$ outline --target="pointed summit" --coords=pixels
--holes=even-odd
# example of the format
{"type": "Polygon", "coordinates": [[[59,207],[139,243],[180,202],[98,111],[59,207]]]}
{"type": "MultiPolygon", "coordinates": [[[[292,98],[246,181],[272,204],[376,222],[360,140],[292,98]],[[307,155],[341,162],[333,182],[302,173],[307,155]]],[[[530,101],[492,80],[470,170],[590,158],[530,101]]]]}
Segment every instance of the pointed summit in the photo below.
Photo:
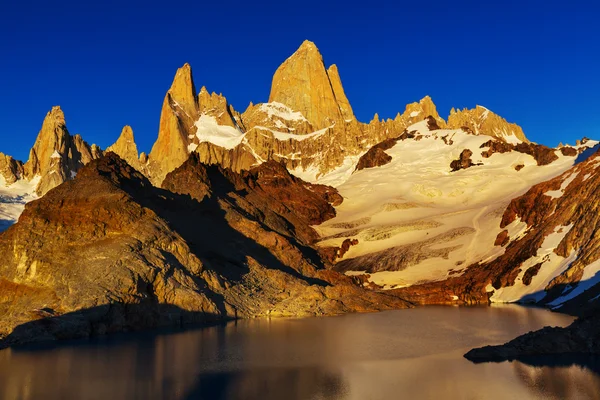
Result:
{"type": "Polygon", "coordinates": [[[135,142],[132,128],[128,125],[124,126],[120,135],[117,141],[106,149],[106,152],[112,151],[118,155],[124,160],[131,166],[139,170],[139,165],[138,150],[135,142]]]}
{"type": "Polygon", "coordinates": [[[195,92],[195,87],[192,76],[191,66],[186,63],[183,67],[179,68],[176,73],[173,82],[164,99],[160,119],[158,137],[148,157],[151,163],[151,181],[156,185],[160,184],[166,174],[183,163],[188,157],[189,136],[192,132],[194,124],[198,116],[198,98],[195,92]]]}
{"type": "Polygon", "coordinates": [[[345,94],[337,66],[334,64],[332,64],[327,71],[332,87],[340,109],[345,120],[350,120],[355,119],[352,108],[345,94]]]}
{"type": "Polygon", "coordinates": [[[524,133],[521,127],[516,124],[508,122],[503,118],[484,107],[478,105],[473,109],[456,110],[448,115],[448,127],[455,129],[466,127],[475,134],[482,134],[496,137],[509,143],[529,142],[524,133]]]}
{"type": "Polygon", "coordinates": [[[178,104],[183,110],[189,114],[192,114],[197,108],[197,102],[196,91],[193,79],[191,66],[186,62],[182,67],[178,69],[168,93],[170,94],[172,100],[178,104]]]}
{"type": "Polygon", "coordinates": [[[402,118],[406,123],[408,125],[424,120],[430,116],[436,120],[439,127],[444,127],[447,123],[438,115],[437,109],[430,96],[427,95],[418,102],[414,102],[407,105],[405,110],[402,116],[402,118]]]}
{"type": "Polygon", "coordinates": [[[33,147],[30,151],[29,159],[25,165],[26,174],[31,177],[45,173],[53,162],[53,156],[56,160],[56,154],[68,154],[67,143],[70,136],[66,126],[65,116],[60,106],[54,106],[46,115],[33,147]]]}
{"type": "Polygon", "coordinates": [[[54,106],[46,115],[34,145],[30,151],[30,157],[24,166],[25,178],[31,179],[38,175],[41,179],[35,191],[41,196],[49,190],[74,177],[78,170],[94,158],[99,156],[79,135],[71,136],[67,130],[65,116],[60,106],[54,106]]]}
{"type": "Polygon", "coordinates": [[[336,68],[334,68],[335,75],[333,84],[324,65],[322,56],[314,43],[307,40],[276,70],[273,78],[269,102],[279,102],[299,112],[310,121],[315,128],[319,129],[330,126],[335,122],[343,119],[343,108],[348,113],[351,109],[343,91],[336,68]],[[336,98],[336,92],[340,95],[341,100],[336,98]]]}

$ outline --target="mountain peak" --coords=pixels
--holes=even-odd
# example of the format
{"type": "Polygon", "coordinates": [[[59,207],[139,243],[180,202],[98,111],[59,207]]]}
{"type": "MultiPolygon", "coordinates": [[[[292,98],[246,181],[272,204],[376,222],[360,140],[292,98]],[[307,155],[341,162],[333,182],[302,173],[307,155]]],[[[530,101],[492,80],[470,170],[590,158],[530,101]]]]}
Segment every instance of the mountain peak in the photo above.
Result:
{"type": "Polygon", "coordinates": [[[336,64],[332,64],[327,70],[330,81],[332,87],[341,112],[345,120],[350,120],[355,119],[352,108],[345,94],[342,84],[338,69],[336,64]]]}
{"type": "Polygon", "coordinates": [[[514,123],[510,123],[500,116],[483,106],[477,105],[474,109],[451,110],[450,116],[448,118],[448,126],[455,129],[465,127],[469,128],[474,134],[483,134],[497,137],[509,143],[529,142],[524,133],[521,127],[514,123]]]}
{"type": "Polygon", "coordinates": [[[47,113],[45,118],[43,122],[43,124],[64,125],[66,124],[65,116],[63,111],[59,105],[57,105],[52,107],[50,111],[47,113]]]}
{"type": "Polygon", "coordinates": [[[131,126],[125,125],[122,130],[121,134],[115,143],[107,148],[105,152],[111,152],[111,151],[115,153],[133,167],[139,169],[138,149],[134,139],[134,135],[131,126]]]}
{"type": "Polygon", "coordinates": [[[24,165],[24,171],[26,179],[31,179],[36,176],[40,176],[41,180],[36,188],[36,192],[41,195],[65,181],[71,179],[84,164],[99,156],[99,152],[94,153],[89,145],[79,135],[71,136],[67,129],[65,116],[60,106],[54,106],[46,115],[33,147],[31,148],[29,159],[24,165]]]}
{"type": "Polygon", "coordinates": [[[276,71],[273,78],[269,102],[276,102],[284,104],[293,110],[301,112],[316,129],[320,129],[330,126],[343,119],[343,115],[352,114],[352,110],[344,93],[337,71],[337,67],[330,68],[331,77],[325,67],[322,57],[314,43],[309,41],[304,41],[300,47],[287,59],[283,63],[276,71]]]}
{"type": "Polygon", "coordinates": [[[196,91],[192,75],[192,70],[190,65],[187,63],[177,70],[177,71],[169,91],[172,100],[179,104],[186,112],[190,112],[197,106],[196,91]]]}
{"type": "Polygon", "coordinates": [[[304,40],[298,49],[299,50],[316,50],[318,53],[319,51],[315,43],[309,40],[304,40]]]}

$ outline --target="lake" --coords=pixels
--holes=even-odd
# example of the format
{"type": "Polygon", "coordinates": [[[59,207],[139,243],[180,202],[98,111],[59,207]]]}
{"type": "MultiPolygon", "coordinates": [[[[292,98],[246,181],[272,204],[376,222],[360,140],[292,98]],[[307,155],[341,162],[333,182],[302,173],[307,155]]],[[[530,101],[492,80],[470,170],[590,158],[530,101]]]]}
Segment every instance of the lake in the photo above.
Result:
{"type": "Polygon", "coordinates": [[[294,319],[262,319],[235,321],[223,325],[179,331],[122,334],[93,339],[0,350],[0,396],[5,399],[286,399],[494,399],[600,398],[600,376],[588,368],[577,365],[556,367],[536,367],[517,362],[474,364],[463,358],[463,354],[473,347],[504,342],[518,335],[547,325],[566,326],[572,321],[571,317],[539,309],[509,305],[488,307],[426,307],[369,314],[351,314],[342,316],[294,319]]]}

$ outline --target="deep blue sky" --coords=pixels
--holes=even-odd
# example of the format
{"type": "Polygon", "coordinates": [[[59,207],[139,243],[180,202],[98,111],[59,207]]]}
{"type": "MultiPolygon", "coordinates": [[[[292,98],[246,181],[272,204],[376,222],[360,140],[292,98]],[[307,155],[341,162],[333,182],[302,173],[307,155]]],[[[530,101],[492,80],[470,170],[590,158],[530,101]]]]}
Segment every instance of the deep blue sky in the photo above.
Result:
{"type": "Polygon", "coordinates": [[[196,86],[223,93],[234,107],[242,112],[250,102],[267,101],[273,72],[307,38],[317,43],[327,65],[336,62],[348,97],[359,120],[369,121],[376,111],[383,118],[392,117],[408,103],[430,94],[444,119],[452,108],[474,107],[478,103],[521,125],[530,139],[551,146],[585,136],[600,138],[600,80],[598,76],[600,52],[600,7],[597,1],[574,2],[554,1],[418,1],[378,2],[329,2],[325,1],[277,2],[196,1],[144,2],[33,1],[3,1],[0,5],[0,151],[25,160],[48,110],[59,103],[65,112],[69,130],[104,148],[116,140],[124,124],[132,125],[140,151],[148,151],[156,138],[162,101],[177,68],[187,62],[192,65],[196,86]]]}

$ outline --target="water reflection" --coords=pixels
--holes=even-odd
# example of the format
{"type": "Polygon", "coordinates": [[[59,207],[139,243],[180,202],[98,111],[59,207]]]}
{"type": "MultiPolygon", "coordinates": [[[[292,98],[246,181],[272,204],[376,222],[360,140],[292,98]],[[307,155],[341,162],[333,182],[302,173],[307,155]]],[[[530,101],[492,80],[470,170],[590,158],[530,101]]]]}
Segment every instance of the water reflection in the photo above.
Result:
{"type": "Polygon", "coordinates": [[[324,318],[237,321],[226,325],[180,332],[131,334],[43,347],[31,347],[0,351],[0,397],[7,399],[129,399],[133,398],[154,399],[332,399],[429,398],[559,398],[579,397],[594,398],[600,391],[600,377],[589,369],[576,366],[541,367],[524,363],[472,364],[461,356],[472,347],[505,341],[519,334],[548,325],[568,325],[572,318],[542,310],[511,306],[486,308],[431,307],[371,314],[324,318]]]}

